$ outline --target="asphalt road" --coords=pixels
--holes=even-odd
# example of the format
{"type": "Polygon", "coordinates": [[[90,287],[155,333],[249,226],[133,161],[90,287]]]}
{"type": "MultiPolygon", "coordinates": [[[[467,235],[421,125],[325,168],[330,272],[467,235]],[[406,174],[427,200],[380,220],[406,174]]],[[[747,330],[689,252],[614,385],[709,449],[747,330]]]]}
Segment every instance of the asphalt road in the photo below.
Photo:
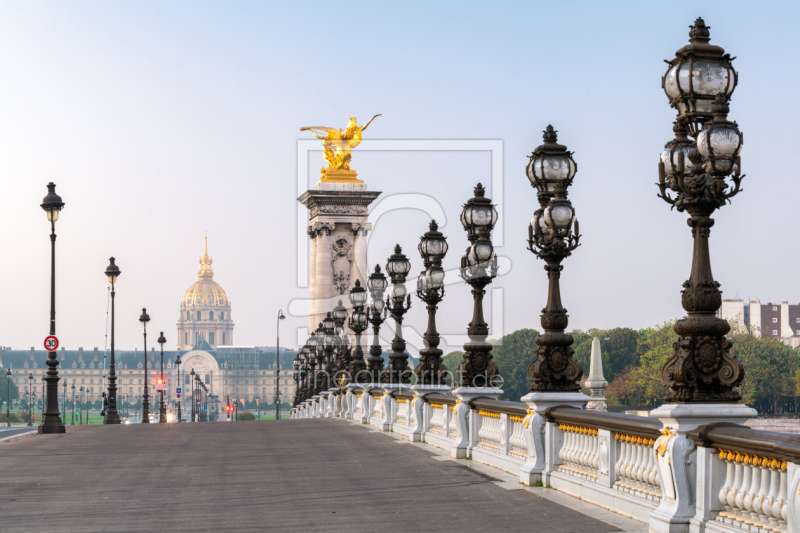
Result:
{"type": "Polygon", "coordinates": [[[0,427],[0,440],[8,438],[14,436],[32,431],[38,431],[38,427],[36,426],[29,427],[25,426],[13,426],[9,427],[0,427]]]}
{"type": "Polygon", "coordinates": [[[0,444],[0,530],[5,531],[275,531],[314,532],[344,531],[393,532],[575,532],[588,533],[616,531],[614,527],[523,490],[507,491],[493,483],[497,480],[453,461],[435,460],[429,451],[342,421],[325,419],[299,421],[105,426],[69,426],[65,435],[38,435],[0,444]]]}

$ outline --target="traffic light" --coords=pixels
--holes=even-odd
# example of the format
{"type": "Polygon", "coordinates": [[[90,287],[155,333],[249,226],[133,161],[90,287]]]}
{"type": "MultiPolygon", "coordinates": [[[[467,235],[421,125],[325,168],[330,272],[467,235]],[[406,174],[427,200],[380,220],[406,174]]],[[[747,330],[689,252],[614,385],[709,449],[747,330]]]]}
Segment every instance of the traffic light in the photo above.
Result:
{"type": "Polygon", "coordinates": [[[158,379],[157,377],[157,385],[164,385],[165,382],[163,378],[159,377],[158,379]]]}

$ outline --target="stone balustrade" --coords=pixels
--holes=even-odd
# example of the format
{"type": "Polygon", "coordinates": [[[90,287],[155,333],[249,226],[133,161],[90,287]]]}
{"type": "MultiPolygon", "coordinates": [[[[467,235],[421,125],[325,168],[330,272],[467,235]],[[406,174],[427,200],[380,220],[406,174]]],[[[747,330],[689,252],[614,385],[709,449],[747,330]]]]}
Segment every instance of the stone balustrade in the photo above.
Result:
{"type": "MultiPolygon", "coordinates": [[[[538,412],[525,403],[501,401],[486,396],[466,400],[444,392],[424,393],[406,389],[382,390],[377,388],[354,392],[353,422],[371,424],[450,451],[453,457],[464,456],[509,471],[518,471],[524,484],[541,484],[650,524],[650,531],[699,533],[704,532],[735,533],[743,531],[800,533],[800,439],[790,435],[755,430],[731,422],[706,424],[685,433],[678,450],[678,434],[659,419],[587,410],[557,405],[538,412]],[[671,505],[678,505],[689,500],[693,519],[664,527],[664,522],[652,518],[671,505]]],[[[304,402],[293,409],[292,419],[326,417],[318,399],[304,402]]]]}

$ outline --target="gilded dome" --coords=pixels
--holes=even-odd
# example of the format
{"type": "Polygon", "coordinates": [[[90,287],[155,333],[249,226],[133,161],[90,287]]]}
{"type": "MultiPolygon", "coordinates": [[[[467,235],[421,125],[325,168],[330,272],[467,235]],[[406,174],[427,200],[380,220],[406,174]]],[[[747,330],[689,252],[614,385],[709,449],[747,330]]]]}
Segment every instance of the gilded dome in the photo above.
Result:
{"type": "Polygon", "coordinates": [[[182,302],[184,307],[201,307],[228,306],[229,302],[226,294],[219,284],[213,281],[212,258],[208,255],[207,242],[207,237],[206,240],[204,254],[200,259],[200,269],[198,275],[199,279],[186,291],[182,302]]]}

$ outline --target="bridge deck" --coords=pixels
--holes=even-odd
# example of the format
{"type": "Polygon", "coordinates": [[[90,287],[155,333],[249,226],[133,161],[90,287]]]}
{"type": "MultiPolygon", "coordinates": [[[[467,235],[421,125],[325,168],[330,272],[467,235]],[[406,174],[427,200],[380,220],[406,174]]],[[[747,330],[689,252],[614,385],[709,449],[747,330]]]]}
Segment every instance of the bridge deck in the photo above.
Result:
{"type": "Polygon", "coordinates": [[[339,420],[321,420],[271,422],[104,426],[69,426],[67,435],[31,436],[0,444],[0,526],[3,531],[184,531],[268,530],[273,531],[360,531],[393,532],[421,531],[454,532],[476,531],[607,532],[619,529],[525,490],[504,490],[495,478],[455,461],[442,460],[429,448],[400,443],[395,439],[339,420]]]}

